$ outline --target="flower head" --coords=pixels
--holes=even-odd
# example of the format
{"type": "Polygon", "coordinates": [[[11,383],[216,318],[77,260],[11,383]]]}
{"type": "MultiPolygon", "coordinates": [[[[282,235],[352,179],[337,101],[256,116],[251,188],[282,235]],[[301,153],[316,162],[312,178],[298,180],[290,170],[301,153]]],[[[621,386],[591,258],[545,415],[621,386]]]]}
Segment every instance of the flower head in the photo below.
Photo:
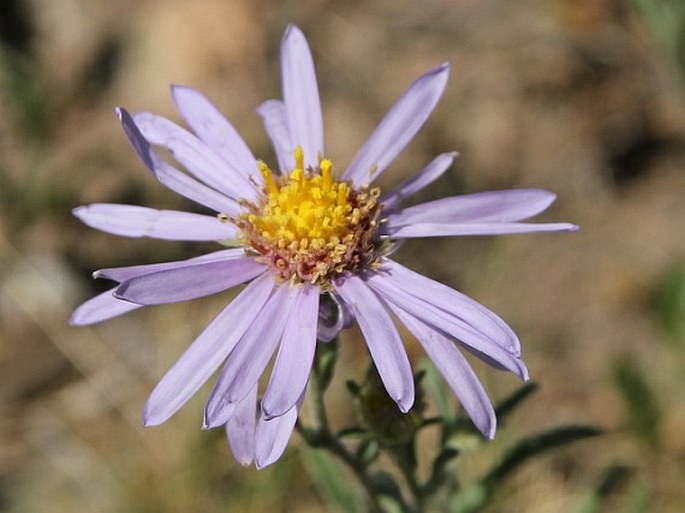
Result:
{"type": "Polygon", "coordinates": [[[391,313],[418,339],[479,429],[488,438],[495,436],[495,411],[461,350],[466,350],[495,367],[527,379],[517,336],[496,314],[453,289],[414,272],[388,258],[393,242],[408,238],[576,230],[568,223],[532,224],[519,222],[545,210],[555,198],[551,192],[528,189],[489,192],[446,198],[403,209],[400,202],[439,178],[451,166],[456,153],[441,154],[412,178],[384,194],[373,184],[426,121],[445,89],[450,67],[445,63],[425,73],[410,85],[341,174],[325,154],[321,110],[312,56],[301,30],[289,25],[281,47],[283,100],[269,100],[257,108],[277,153],[279,171],[256,159],[234,128],[203,95],[187,87],[173,86],[173,101],[192,132],[154,114],[116,110],[130,142],[150,172],[168,188],[216,212],[211,216],[125,205],[95,204],[77,208],[73,213],[89,226],[122,236],[217,242],[225,248],[183,261],[99,270],[94,275],[118,282],[117,286],[78,307],[71,322],[79,326],[105,320],[142,306],[188,300],[247,284],[203,331],[160,381],[148,400],[142,416],[146,425],[159,425],[175,413],[223,363],[223,369],[206,404],[204,427],[224,426],[237,461],[262,467],[279,459],[292,432],[311,371],[317,340],[330,340],[354,318],[359,325],[383,385],[403,413],[414,404],[414,381],[410,365],[391,313]],[[258,406],[258,380],[275,352],[273,371],[258,406]],[[153,146],[162,146],[188,173],[183,172],[160,156],[153,146]]]}

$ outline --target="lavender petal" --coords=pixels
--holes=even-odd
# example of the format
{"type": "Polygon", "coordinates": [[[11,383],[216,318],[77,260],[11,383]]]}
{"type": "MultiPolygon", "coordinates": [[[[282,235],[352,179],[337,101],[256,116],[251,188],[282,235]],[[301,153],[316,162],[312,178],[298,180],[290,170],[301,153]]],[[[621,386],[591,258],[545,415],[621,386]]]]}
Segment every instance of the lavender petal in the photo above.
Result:
{"type": "Polygon", "coordinates": [[[237,216],[242,210],[238,202],[202,184],[170,165],[154,150],[143,136],[129,113],[124,108],[117,108],[116,112],[121,122],[125,132],[132,146],[150,172],[162,183],[170,189],[187,198],[212,209],[217,212],[222,212],[232,216],[237,216]]]}
{"type": "Polygon", "coordinates": [[[502,223],[518,221],[532,217],[546,210],[556,200],[556,195],[546,190],[534,189],[510,189],[512,190],[489,191],[443,198],[404,209],[393,215],[393,224],[398,225],[417,223],[502,223]]]}
{"type": "Polygon", "coordinates": [[[161,271],[182,268],[196,263],[222,261],[231,260],[244,257],[246,253],[241,249],[227,249],[214,252],[189,259],[179,261],[121,267],[115,268],[107,268],[99,270],[93,273],[93,278],[103,278],[119,282],[123,282],[132,278],[161,271]]]}
{"type": "Polygon", "coordinates": [[[388,279],[395,285],[419,301],[426,302],[460,320],[486,337],[491,339],[514,355],[519,356],[521,351],[520,341],[512,329],[498,316],[493,312],[469,297],[441,283],[426,277],[391,260],[385,260],[382,267],[384,273],[372,277],[374,283],[381,282],[380,278],[388,279]]]}
{"type": "Polygon", "coordinates": [[[78,207],[73,210],[73,214],[88,226],[113,234],[130,237],[150,237],[159,239],[197,241],[224,240],[235,238],[237,231],[234,225],[223,223],[216,217],[177,211],[153,209],[141,206],[99,203],[78,207]]]}
{"type": "Polygon", "coordinates": [[[379,203],[383,204],[385,211],[391,210],[404,199],[409,197],[426,187],[442,176],[447,169],[451,166],[458,154],[455,152],[440,154],[424,168],[411,178],[402,183],[380,198],[379,203]]]}
{"type": "Polygon", "coordinates": [[[381,379],[389,395],[398,405],[401,411],[405,414],[411,408],[414,402],[414,381],[408,358],[400,337],[391,318],[378,298],[361,279],[355,276],[350,276],[337,280],[334,285],[336,290],[347,304],[354,315],[365,338],[374,363],[381,379]]]}
{"type": "Polygon", "coordinates": [[[263,397],[261,406],[263,414],[266,420],[283,415],[293,406],[307,385],[316,347],[317,326],[320,290],[319,286],[309,285],[296,290],[296,294],[292,301],[293,315],[287,320],[281,344],[274,365],[271,377],[263,397]]]}
{"type": "Polygon", "coordinates": [[[369,277],[366,283],[388,303],[391,303],[436,329],[454,338],[473,353],[500,368],[505,369],[517,375],[522,379],[527,379],[527,371],[520,357],[520,344],[511,330],[499,325],[504,324],[496,315],[474,301],[439,283],[407,270],[411,274],[396,272],[389,264],[401,270],[401,266],[393,262],[385,261],[386,269],[369,277]]]}
{"type": "Polygon", "coordinates": [[[255,438],[255,461],[257,469],[262,469],[276,462],[282,455],[292,434],[298,415],[304,392],[295,405],[283,415],[268,420],[262,415],[258,421],[255,438]]]}
{"type": "Polygon", "coordinates": [[[174,85],[172,89],[172,97],[179,113],[201,140],[205,143],[230,166],[249,182],[256,183],[261,183],[262,179],[256,164],[256,159],[247,145],[233,126],[215,106],[212,102],[199,92],[189,87],[174,85]]]}
{"type": "Polygon", "coordinates": [[[319,307],[319,315],[317,331],[317,340],[323,342],[330,342],[336,338],[342,329],[348,328],[352,326],[354,322],[354,317],[342,300],[335,292],[330,292],[324,296],[325,300],[320,302],[319,307]]]}
{"type": "Polygon", "coordinates": [[[209,378],[230,353],[243,336],[273,291],[274,283],[271,275],[265,274],[252,282],[234,298],[201,333],[159,382],[148,399],[143,414],[143,421],[146,426],[158,425],[164,422],[181,408],[185,403],[209,378]]]}
{"type": "Polygon", "coordinates": [[[379,176],[412,139],[425,122],[436,105],[446,86],[449,73],[449,65],[445,63],[417,78],[403,94],[380,123],[362,147],[343,175],[343,180],[350,180],[357,186],[370,183],[379,176]]]}
{"type": "Polygon", "coordinates": [[[230,447],[235,459],[244,467],[249,467],[254,460],[255,448],[256,414],[257,396],[258,386],[255,384],[246,397],[237,403],[233,414],[229,419],[225,426],[227,436],[230,447]]]}
{"type": "Polygon", "coordinates": [[[115,297],[143,305],[162,304],[188,300],[206,296],[228,289],[245,282],[265,272],[266,268],[249,257],[207,262],[189,262],[188,265],[159,271],[131,278],[121,283],[115,292],[115,297]]]}
{"type": "Polygon", "coordinates": [[[466,359],[454,343],[437,331],[397,307],[390,305],[391,309],[396,316],[412,333],[422,345],[427,354],[448,384],[461,403],[464,409],[482,434],[492,441],[495,434],[497,423],[495,411],[481,383],[466,359]]]}
{"type": "Polygon", "coordinates": [[[285,284],[277,287],[227,361],[208,399],[205,409],[205,427],[210,428],[225,424],[233,412],[234,404],[244,398],[260,377],[282,337],[286,322],[291,313],[291,291],[289,286],[285,284]]]}
{"type": "Polygon", "coordinates": [[[69,323],[74,326],[82,326],[94,324],[129,312],[142,306],[118,299],[113,296],[114,289],[111,289],[88,300],[75,309],[70,319],[69,323]]]}
{"type": "Polygon", "coordinates": [[[578,226],[570,223],[463,223],[446,224],[442,223],[417,223],[397,227],[389,222],[384,228],[384,234],[397,238],[411,238],[457,236],[475,236],[509,234],[562,231],[572,232],[578,230],[578,226]]]}
{"type": "Polygon", "coordinates": [[[142,135],[152,144],[159,145],[167,149],[174,158],[191,173],[207,185],[236,200],[245,199],[253,202],[257,196],[257,190],[247,179],[242,171],[234,166],[233,162],[229,163],[214,153],[212,149],[194,135],[166,118],[147,112],[134,114],[133,118],[142,135]]]}
{"type": "Polygon", "coordinates": [[[324,155],[323,125],[317,80],[312,56],[304,34],[295,25],[288,25],[281,44],[281,62],[283,94],[290,137],[293,144],[301,146],[304,153],[304,161],[305,167],[318,167],[318,155],[324,155]]]}
{"type": "Polygon", "coordinates": [[[295,167],[294,152],[294,147],[290,135],[288,127],[287,116],[284,102],[279,100],[267,100],[256,108],[257,113],[261,116],[267,134],[271,140],[275,151],[281,173],[286,174],[295,167]]]}

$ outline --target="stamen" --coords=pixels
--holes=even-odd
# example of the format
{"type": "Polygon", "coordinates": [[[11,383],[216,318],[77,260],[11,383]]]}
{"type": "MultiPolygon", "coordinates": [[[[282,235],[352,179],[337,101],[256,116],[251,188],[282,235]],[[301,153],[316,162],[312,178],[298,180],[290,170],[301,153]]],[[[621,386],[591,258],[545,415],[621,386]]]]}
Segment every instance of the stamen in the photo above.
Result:
{"type": "Polygon", "coordinates": [[[338,182],[333,179],[333,162],[320,157],[318,167],[305,170],[303,150],[298,145],[294,152],[295,168],[288,174],[276,177],[266,164],[260,161],[258,167],[264,179],[264,194],[259,204],[247,204],[248,212],[240,215],[234,221],[241,230],[241,242],[259,255],[258,259],[267,264],[278,277],[293,284],[308,282],[321,284],[325,289],[334,277],[346,272],[357,272],[372,265],[378,257],[374,244],[377,221],[380,210],[377,204],[378,190],[365,187],[354,191],[347,182],[338,182]]]}
{"type": "Polygon", "coordinates": [[[262,161],[257,161],[258,167],[266,183],[269,194],[275,195],[278,194],[279,190],[273,178],[272,172],[268,166],[262,161]]]}
{"type": "Polygon", "coordinates": [[[332,167],[333,165],[331,161],[327,159],[323,159],[320,163],[320,165],[323,181],[323,188],[324,192],[328,192],[331,190],[332,182],[332,167]]]}
{"type": "Polygon", "coordinates": [[[296,164],[296,169],[298,169],[304,171],[304,156],[302,148],[299,145],[295,147],[294,156],[296,164]]]}

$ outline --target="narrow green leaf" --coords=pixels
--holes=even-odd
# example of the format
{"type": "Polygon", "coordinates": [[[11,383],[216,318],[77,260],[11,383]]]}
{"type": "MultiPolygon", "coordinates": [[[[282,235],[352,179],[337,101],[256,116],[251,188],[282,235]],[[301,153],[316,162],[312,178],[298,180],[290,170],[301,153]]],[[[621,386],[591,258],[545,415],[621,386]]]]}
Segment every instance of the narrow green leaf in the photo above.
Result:
{"type": "Polygon", "coordinates": [[[378,471],[370,476],[370,480],[373,487],[380,499],[384,510],[388,513],[405,513],[411,510],[405,501],[399,486],[391,474],[383,471],[378,471]]]}
{"type": "Polygon", "coordinates": [[[573,511],[573,513],[599,513],[603,503],[609,495],[615,492],[617,488],[621,487],[631,475],[632,469],[624,465],[617,464],[609,467],[603,472],[598,486],[584,495],[579,502],[577,507],[573,511]]]}
{"type": "Polygon", "coordinates": [[[339,466],[327,453],[321,450],[300,451],[306,469],[325,503],[334,506],[337,510],[347,513],[355,513],[363,510],[359,492],[349,485],[352,481],[348,476],[344,475],[339,466]]]}
{"type": "Polygon", "coordinates": [[[369,465],[378,457],[380,453],[379,448],[379,444],[374,440],[368,439],[362,441],[357,449],[356,454],[357,460],[365,467],[369,465]]]}
{"type": "Polygon", "coordinates": [[[567,444],[583,439],[600,435],[602,431],[594,426],[573,425],[558,427],[550,430],[524,439],[512,447],[505,455],[499,465],[492,469],[482,480],[487,490],[492,490],[497,484],[529,459],[537,455],[567,444]]]}
{"type": "Polygon", "coordinates": [[[533,382],[526,382],[508,397],[498,403],[495,408],[498,420],[502,422],[508,414],[512,412],[516,408],[526,399],[531,395],[538,390],[539,386],[533,382]]]}
{"type": "Polygon", "coordinates": [[[627,414],[629,427],[636,435],[654,447],[660,443],[659,427],[662,414],[655,395],[646,377],[634,361],[628,358],[624,358],[615,363],[613,369],[613,380],[623,399],[627,414]]]}
{"type": "Polygon", "coordinates": [[[669,339],[675,343],[681,343],[685,342],[685,261],[680,261],[669,269],[659,284],[655,299],[655,303],[654,307],[659,321],[659,325],[669,339]]]}

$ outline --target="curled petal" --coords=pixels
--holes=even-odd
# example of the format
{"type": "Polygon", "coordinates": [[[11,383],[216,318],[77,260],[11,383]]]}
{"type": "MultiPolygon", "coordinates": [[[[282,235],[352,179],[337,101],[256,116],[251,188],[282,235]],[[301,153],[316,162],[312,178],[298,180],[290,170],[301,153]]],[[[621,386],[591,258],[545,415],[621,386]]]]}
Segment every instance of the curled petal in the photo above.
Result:
{"type": "Polygon", "coordinates": [[[209,186],[236,200],[245,199],[252,202],[257,196],[257,190],[247,179],[243,172],[235,168],[233,164],[228,164],[211,150],[212,149],[194,135],[164,117],[146,112],[133,115],[137,127],[149,142],[166,148],[174,158],[190,172],[209,186]]]}
{"type": "Polygon", "coordinates": [[[187,265],[159,271],[131,278],[121,283],[115,292],[115,297],[139,304],[148,305],[169,303],[188,300],[206,296],[228,289],[245,282],[265,272],[266,268],[251,258],[243,257],[234,259],[206,262],[190,261],[187,265]]]}
{"type": "Polygon", "coordinates": [[[292,308],[295,313],[287,321],[279,351],[274,364],[273,372],[262,400],[262,411],[266,420],[285,414],[295,403],[307,385],[316,347],[317,324],[320,290],[318,286],[307,285],[295,291],[292,308]]]}
{"type": "Polygon", "coordinates": [[[318,167],[318,156],[324,154],[322,116],[317,81],[312,56],[307,42],[301,30],[293,25],[289,25],[283,37],[281,47],[282,86],[289,134],[293,144],[301,146],[303,150],[305,167],[318,167]]]}
{"type": "Polygon", "coordinates": [[[106,320],[129,312],[142,306],[118,299],[113,296],[114,288],[107,291],[96,296],[85,302],[75,309],[70,319],[69,323],[74,326],[83,326],[92,324],[106,320]]]}
{"type": "Polygon", "coordinates": [[[398,186],[382,197],[379,201],[383,206],[385,211],[391,210],[404,199],[409,197],[426,187],[442,176],[447,169],[451,166],[458,154],[454,152],[442,154],[435,158],[424,168],[415,175],[398,186]]]}
{"type": "Polygon", "coordinates": [[[72,213],[88,226],[113,234],[130,237],[150,237],[159,239],[196,241],[225,240],[234,238],[237,232],[234,225],[223,223],[216,217],[184,212],[165,210],[158,210],[139,206],[115,204],[92,204],[75,208],[72,213]]]}
{"type": "Polygon", "coordinates": [[[208,145],[216,154],[223,158],[227,165],[249,182],[261,183],[261,176],[257,167],[255,158],[247,145],[232,125],[214,105],[211,101],[199,92],[189,87],[176,85],[172,89],[172,97],[179,112],[183,118],[202,141],[208,145]]]}
{"type": "Polygon", "coordinates": [[[161,424],[179,410],[197,391],[216,370],[234,348],[258,314],[271,294],[274,286],[273,279],[268,273],[248,285],[202,332],[160,381],[151,394],[146,404],[143,414],[144,424],[148,426],[161,424]]]}
{"type": "Polygon", "coordinates": [[[494,439],[497,423],[495,411],[482,385],[466,359],[452,341],[416,318],[390,304],[391,309],[399,320],[410,330],[419,341],[434,364],[443,376],[453,392],[459,399],[463,407],[481,433],[489,439],[494,439]]]}
{"type": "Polygon", "coordinates": [[[361,279],[355,276],[350,276],[338,280],[334,287],[349,307],[355,317],[364,336],[373,360],[380,377],[389,395],[398,405],[401,411],[405,414],[411,408],[414,402],[414,381],[409,361],[401,340],[391,318],[378,298],[361,279]]]}
{"type": "Polygon", "coordinates": [[[323,342],[329,342],[336,338],[342,329],[348,328],[352,326],[354,322],[354,317],[345,304],[334,291],[321,296],[321,301],[319,307],[319,314],[317,334],[317,340],[323,342]]]}
{"type": "Polygon", "coordinates": [[[132,146],[150,172],[162,183],[170,189],[187,198],[216,211],[225,213],[236,217],[242,210],[238,202],[202,184],[170,165],[151,147],[149,142],[144,138],[130,114],[124,108],[117,108],[116,112],[121,122],[125,132],[132,146]]]}
{"type": "Polygon", "coordinates": [[[343,180],[350,180],[357,186],[370,183],[379,176],[412,139],[423,125],[436,105],[446,86],[449,73],[449,65],[445,63],[417,78],[394,105],[364,144],[343,175],[343,180]]]}
{"type": "Polygon", "coordinates": [[[298,416],[304,393],[298,400],[297,404],[281,416],[266,420],[263,414],[258,422],[255,437],[255,452],[256,468],[261,469],[276,462],[282,455],[291,436],[298,416]]]}

